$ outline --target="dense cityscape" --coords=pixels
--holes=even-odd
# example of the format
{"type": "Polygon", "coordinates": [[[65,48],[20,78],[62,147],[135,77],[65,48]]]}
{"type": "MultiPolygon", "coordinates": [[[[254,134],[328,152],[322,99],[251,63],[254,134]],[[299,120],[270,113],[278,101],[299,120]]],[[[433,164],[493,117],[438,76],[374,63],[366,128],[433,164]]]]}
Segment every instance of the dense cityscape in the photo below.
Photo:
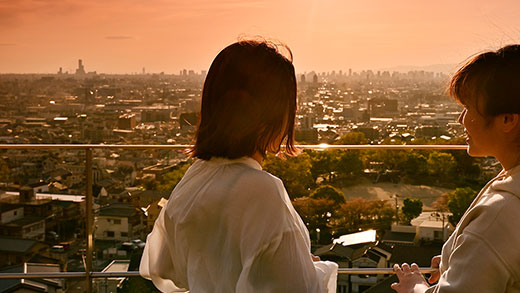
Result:
{"type": "MultiPolygon", "coordinates": [[[[460,150],[421,151],[403,150],[328,150],[324,145],[322,149],[305,150],[299,156],[282,159],[272,156],[266,158],[263,168],[282,179],[296,208],[309,228],[315,256],[337,262],[342,267],[388,268],[395,263],[408,262],[410,254],[420,266],[429,266],[431,257],[436,254],[478,189],[498,168],[496,161],[489,159],[473,159],[460,150]],[[352,233],[361,233],[362,242],[348,242],[352,233]]],[[[0,144],[65,144],[184,145],[192,143],[197,122],[205,71],[183,70],[177,74],[147,73],[144,67],[141,74],[109,75],[87,70],[80,59],[76,71],[71,73],[59,69],[56,74],[0,74],[0,144]]],[[[450,76],[443,73],[420,71],[401,72],[340,70],[329,72],[307,72],[298,74],[298,106],[295,139],[301,145],[335,144],[404,145],[465,145],[462,126],[456,121],[462,108],[444,92],[450,76]]],[[[86,196],[85,151],[81,149],[5,149],[0,149],[0,272],[39,272],[42,268],[49,272],[84,271],[86,196]]],[[[96,271],[136,271],[146,238],[171,192],[192,162],[185,149],[136,149],[95,148],[93,153],[94,237],[94,267],[96,271]]],[[[385,275],[338,276],[338,292],[383,292],[394,279],[385,275]]],[[[152,284],[139,278],[113,278],[94,280],[95,292],[143,292],[154,289],[152,284]]],[[[83,280],[62,280],[36,279],[33,286],[44,286],[48,292],[83,292],[83,280]]],[[[0,293],[14,288],[26,288],[23,280],[0,280],[0,293]]]]}

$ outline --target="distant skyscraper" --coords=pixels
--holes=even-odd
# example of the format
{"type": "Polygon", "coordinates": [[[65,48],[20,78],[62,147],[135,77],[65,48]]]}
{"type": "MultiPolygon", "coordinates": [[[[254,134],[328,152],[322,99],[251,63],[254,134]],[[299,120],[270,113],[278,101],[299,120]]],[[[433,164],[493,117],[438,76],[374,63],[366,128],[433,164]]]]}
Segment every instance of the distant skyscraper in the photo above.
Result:
{"type": "Polygon", "coordinates": [[[81,75],[87,74],[86,73],[84,67],[82,63],[82,61],[80,58],[78,61],[78,68],[76,70],[76,74],[81,75]]]}
{"type": "Polygon", "coordinates": [[[60,67],[58,73],[59,74],[63,74],[62,67],[60,67]]]}
{"type": "Polygon", "coordinates": [[[302,74],[301,77],[301,83],[305,83],[306,81],[306,79],[305,74],[302,74]]]}
{"type": "Polygon", "coordinates": [[[142,68],[142,73],[143,75],[146,74],[145,67],[142,68]]]}

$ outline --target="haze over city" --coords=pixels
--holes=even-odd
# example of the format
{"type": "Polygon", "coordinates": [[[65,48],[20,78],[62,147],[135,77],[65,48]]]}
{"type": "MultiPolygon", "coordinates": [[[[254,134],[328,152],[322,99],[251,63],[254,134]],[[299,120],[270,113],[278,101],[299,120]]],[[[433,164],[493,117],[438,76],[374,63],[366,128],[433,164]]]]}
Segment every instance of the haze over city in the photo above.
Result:
{"type": "Polygon", "coordinates": [[[183,69],[206,70],[217,52],[241,36],[261,35],[281,40],[290,46],[294,54],[294,62],[298,72],[318,71],[407,68],[399,66],[426,66],[436,64],[448,64],[448,70],[475,53],[518,41],[520,37],[519,26],[520,2],[513,0],[496,1],[472,0],[430,2],[407,0],[402,1],[362,0],[344,1],[337,0],[319,1],[211,1],[205,0],[181,1],[106,1],[0,0],[0,73],[55,73],[60,66],[65,71],[74,72],[78,59],[84,59],[88,70],[103,73],[125,73],[140,72],[144,66],[147,72],[177,73],[183,69]]]}
{"type": "MultiPolygon", "coordinates": [[[[512,43],[520,44],[520,0],[393,0],[255,0],[0,0],[0,255],[0,292],[130,293],[159,291],[152,281],[139,277],[139,270],[164,273],[163,283],[175,283],[186,272],[167,260],[190,260],[189,281],[182,282],[190,291],[207,290],[203,280],[243,281],[263,287],[295,277],[298,283],[313,282],[312,273],[298,276],[315,257],[338,264],[340,273],[325,282],[332,293],[388,292],[397,277],[387,274],[398,264],[415,263],[424,269],[434,264],[443,247],[457,247],[441,267],[441,278],[456,279],[457,270],[472,273],[470,267],[503,269],[480,270],[464,282],[500,282],[497,275],[515,276],[502,268],[515,268],[520,255],[507,247],[519,247],[520,237],[514,239],[520,204],[512,194],[492,191],[519,176],[495,158],[520,158],[512,126],[520,111],[515,100],[519,75],[519,47],[510,46],[496,56],[485,55],[465,78],[452,73],[468,57],[512,43]],[[259,42],[224,50],[221,68],[208,70],[213,59],[223,48],[240,39],[263,37],[288,44],[292,51],[296,71],[293,79],[291,66],[259,42]],[[449,96],[446,87],[452,79],[462,81],[464,106],[449,96]],[[277,155],[270,153],[287,133],[286,146],[293,137],[301,152],[293,157],[284,146],[277,155]],[[471,228],[483,223],[505,236],[485,238],[471,228]],[[180,231],[195,228],[197,236],[181,236],[180,231]],[[228,280],[226,273],[242,271],[239,277],[228,280]],[[147,259],[164,259],[164,264],[147,264],[147,259]],[[483,117],[499,108],[503,116],[483,117]],[[180,233],[174,237],[158,234],[174,230],[180,233]],[[219,250],[222,243],[230,243],[231,250],[219,250]],[[240,240],[221,241],[224,234],[240,240]],[[198,259],[209,259],[209,265],[199,263],[198,259]],[[203,253],[217,251],[218,258],[203,253]],[[250,254],[248,246],[260,249],[250,254]],[[181,252],[187,242],[190,251],[181,252]],[[149,251],[161,254],[150,258],[149,251]]],[[[296,284],[280,286],[290,292],[314,292],[318,290],[300,290],[296,284]]]]}

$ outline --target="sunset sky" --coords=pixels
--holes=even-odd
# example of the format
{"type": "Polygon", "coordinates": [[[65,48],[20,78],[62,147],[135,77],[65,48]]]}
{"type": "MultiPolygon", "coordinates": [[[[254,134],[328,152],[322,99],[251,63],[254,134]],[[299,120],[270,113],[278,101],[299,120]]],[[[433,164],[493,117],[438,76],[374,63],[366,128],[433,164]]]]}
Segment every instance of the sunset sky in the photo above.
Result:
{"type": "Polygon", "coordinates": [[[28,72],[47,73],[56,72],[60,66],[66,71],[75,71],[78,59],[83,59],[86,70],[101,73],[125,73],[140,72],[144,66],[147,72],[177,73],[182,69],[206,70],[217,53],[240,36],[263,35],[283,41],[292,48],[297,72],[315,71],[377,69],[408,65],[417,66],[436,64],[457,64],[474,53],[512,43],[520,43],[520,0],[514,0],[392,0],[301,0],[297,1],[267,0],[263,1],[231,0],[217,1],[201,0],[0,0],[0,73],[24,73],[28,72]]]}

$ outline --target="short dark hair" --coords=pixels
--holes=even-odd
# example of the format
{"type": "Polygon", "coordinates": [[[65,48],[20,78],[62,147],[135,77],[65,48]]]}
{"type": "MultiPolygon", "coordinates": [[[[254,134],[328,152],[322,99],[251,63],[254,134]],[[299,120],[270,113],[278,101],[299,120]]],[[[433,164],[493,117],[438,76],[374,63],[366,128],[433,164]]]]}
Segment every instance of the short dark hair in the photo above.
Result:
{"type": "Polygon", "coordinates": [[[515,113],[520,113],[520,45],[508,45],[496,51],[491,51],[480,54],[472,58],[458,70],[452,78],[448,90],[450,95],[462,104],[467,105],[471,103],[477,106],[477,110],[485,117],[492,117],[500,114],[515,113]]]}
{"type": "Polygon", "coordinates": [[[280,141],[275,141],[281,137],[286,144],[286,150],[288,154],[295,154],[296,150],[294,146],[294,124],[297,104],[296,99],[296,80],[291,51],[286,45],[278,45],[265,41],[248,40],[235,43],[228,46],[219,53],[211,65],[203,87],[201,109],[194,147],[190,152],[193,157],[208,160],[214,157],[223,157],[232,159],[252,155],[259,151],[263,156],[268,151],[278,152],[280,148],[280,141]],[[283,56],[280,52],[280,47],[286,50],[289,54],[289,58],[283,56]]]}

